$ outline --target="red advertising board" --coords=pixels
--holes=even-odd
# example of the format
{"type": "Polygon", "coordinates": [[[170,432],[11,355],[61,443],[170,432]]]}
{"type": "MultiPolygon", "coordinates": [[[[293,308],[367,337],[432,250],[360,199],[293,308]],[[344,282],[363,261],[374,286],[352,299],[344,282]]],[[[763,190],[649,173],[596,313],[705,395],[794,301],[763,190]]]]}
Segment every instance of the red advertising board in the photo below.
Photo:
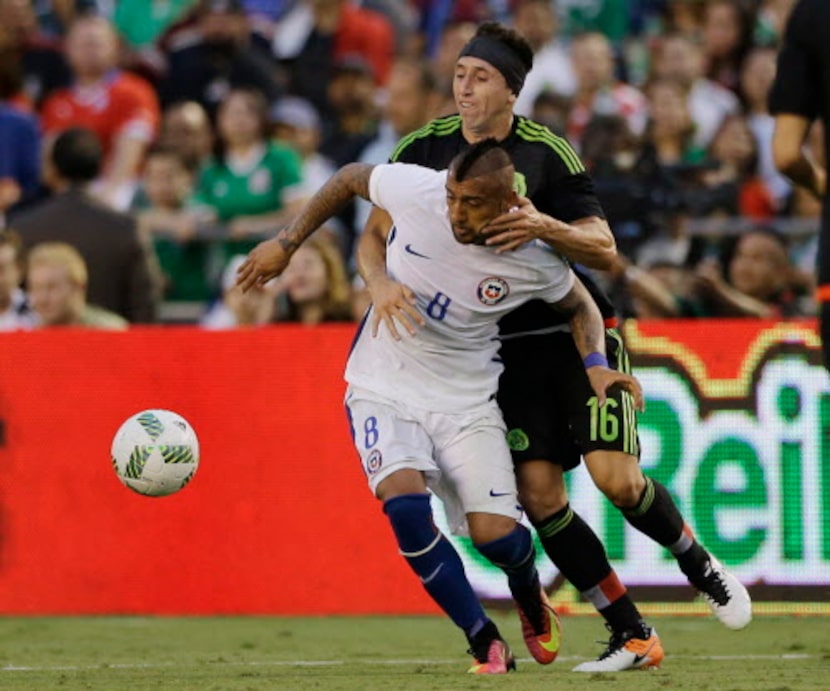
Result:
{"type": "Polygon", "coordinates": [[[207,333],[191,329],[159,328],[117,333],[74,331],[0,335],[0,416],[4,432],[0,455],[0,613],[299,613],[434,612],[434,607],[399,556],[378,502],[371,496],[352,446],[344,412],[342,371],[354,329],[346,326],[317,329],[285,327],[245,332],[207,333]],[[117,480],[108,456],[112,435],[126,417],[144,408],[168,408],[183,414],[199,433],[202,459],[194,480],[176,496],[149,498],[131,492],[117,480]]]}
{"type": "MultiPolygon", "coordinates": [[[[251,331],[205,332],[190,328],[146,328],[117,333],[72,330],[0,334],[0,613],[265,613],[286,614],[431,613],[437,611],[399,555],[379,504],[371,495],[352,446],[343,406],[342,372],[355,327],[346,325],[314,328],[283,326],[251,331]],[[114,475],[109,456],[111,437],[125,418],[146,408],[169,408],[185,416],[199,433],[203,458],[194,480],[177,495],[150,499],[127,490],[114,475]]],[[[707,401],[749,397],[761,364],[771,352],[797,352],[796,361],[822,372],[814,324],[746,321],[630,323],[625,330],[635,365],[648,381],[685,382],[707,416],[707,401]]],[[[622,567],[634,558],[613,535],[622,535],[597,507],[597,527],[622,567]]],[[[800,538],[806,558],[814,554],[811,535],[782,537],[797,557],[800,538]]],[[[746,554],[747,573],[752,579],[768,563],[746,554]]],[[[646,444],[662,422],[643,420],[646,444]]],[[[708,517],[707,508],[692,504],[691,516],[708,517]]],[[[810,510],[817,515],[830,500],[829,493],[810,510]]],[[[769,533],[768,548],[773,559],[778,538],[769,533]]],[[[652,391],[659,411],[664,391],[652,391]]],[[[804,507],[812,506],[805,480],[804,507]]]]}

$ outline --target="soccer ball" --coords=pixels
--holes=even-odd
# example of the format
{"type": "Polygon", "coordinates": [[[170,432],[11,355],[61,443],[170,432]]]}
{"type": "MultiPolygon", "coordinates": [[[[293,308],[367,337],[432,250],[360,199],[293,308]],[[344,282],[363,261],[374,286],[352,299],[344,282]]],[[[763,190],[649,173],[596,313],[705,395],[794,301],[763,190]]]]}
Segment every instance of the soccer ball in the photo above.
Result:
{"type": "Polygon", "coordinates": [[[199,442],[193,428],[183,417],[172,411],[160,409],[152,409],[140,412],[130,417],[120,426],[113,439],[111,450],[112,463],[116,473],[124,485],[138,493],[150,496],[165,496],[176,492],[184,487],[191,480],[197,469],[199,461],[199,442]]]}

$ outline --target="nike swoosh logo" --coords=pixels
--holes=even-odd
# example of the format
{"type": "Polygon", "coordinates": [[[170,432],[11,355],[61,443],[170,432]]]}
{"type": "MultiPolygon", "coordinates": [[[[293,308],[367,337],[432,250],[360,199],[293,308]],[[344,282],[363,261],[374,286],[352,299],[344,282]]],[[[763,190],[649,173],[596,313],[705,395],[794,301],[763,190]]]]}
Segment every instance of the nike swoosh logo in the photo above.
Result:
{"type": "Polygon", "coordinates": [[[547,602],[547,598],[543,596],[543,608],[547,615],[548,619],[546,625],[547,631],[541,635],[536,635],[536,641],[541,648],[554,656],[558,653],[560,647],[561,641],[560,622],[554,610],[547,602]]]}
{"type": "Polygon", "coordinates": [[[512,492],[495,492],[492,488],[489,493],[491,497],[497,497],[508,496],[512,494],[512,492]]]}
{"type": "Polygon", "coordinates": [[[438,565],[432,573],[425,577],[420,577],[421,582],[425,585],[431,582],[439,573],[443,567],[443,562],[438,565]]]}
{"type": "Polygon", "coordinates": [[[411,243],[404,246],[406,252],[415,256],[426,259],[430,259],[431,258],[420,253],[413,249],[411,243]]]}
{"type": "Polygon", "coordinates": [[[651,651],[654,647],[655,643],[652,641],[648,648],[644,652],[640,654],[635,654],[635,658],[633,662],[635,666],[646,660],[648,658],[651,651]]]}
{"type": "Polygon", "coordinates": [[[545,637],[537,637],[540,646],[550,653],[557,653],[560,647],[560,638],[558,629],[555,625],[551,625],[551,630],[545,641],[545,637]]]}

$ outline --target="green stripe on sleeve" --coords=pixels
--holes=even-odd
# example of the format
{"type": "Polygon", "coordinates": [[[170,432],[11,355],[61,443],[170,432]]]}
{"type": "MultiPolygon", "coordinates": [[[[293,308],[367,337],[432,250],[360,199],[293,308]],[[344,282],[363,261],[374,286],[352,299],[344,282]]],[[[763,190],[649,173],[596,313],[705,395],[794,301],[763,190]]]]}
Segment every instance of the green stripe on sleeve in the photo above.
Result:
{"type": "Polygon", "coordinates": [[[459,115],[452,115],[434,120],[417,130],[405,136],[400,140],[390,156],[390,160],[397,161],[402,152],[416,140],[432,136],[445,136],[453,133],[461,128],[461,119],[459,115]]]}
{"type": "Polygon", "coordinates": [[[534,141],[548,144],[562,160],[571,174],[586,172],[584,165],[569,143],[563,138],[553,134],[547,128],[523,119],[519,124],[516,131],[518,136],[527,141],[534,141]]]}

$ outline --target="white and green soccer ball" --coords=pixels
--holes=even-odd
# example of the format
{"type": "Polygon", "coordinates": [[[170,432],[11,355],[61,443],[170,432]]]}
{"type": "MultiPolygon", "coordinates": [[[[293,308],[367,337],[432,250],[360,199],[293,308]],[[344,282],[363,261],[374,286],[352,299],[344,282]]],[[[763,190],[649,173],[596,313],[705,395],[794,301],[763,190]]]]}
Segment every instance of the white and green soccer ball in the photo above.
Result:
{"type": "Polygon", "coordinates": [[[198,468],[199,458],[199,443],[195,432],[190,424],[180,415],[172,411],[160,409],[151,409],[137,413],[126,420],[115,434],[111,449],[112,462],[117,475],[124,485],[138,493],[149,496],[165,496],[179,491],[190,481],[198,468]]]}

